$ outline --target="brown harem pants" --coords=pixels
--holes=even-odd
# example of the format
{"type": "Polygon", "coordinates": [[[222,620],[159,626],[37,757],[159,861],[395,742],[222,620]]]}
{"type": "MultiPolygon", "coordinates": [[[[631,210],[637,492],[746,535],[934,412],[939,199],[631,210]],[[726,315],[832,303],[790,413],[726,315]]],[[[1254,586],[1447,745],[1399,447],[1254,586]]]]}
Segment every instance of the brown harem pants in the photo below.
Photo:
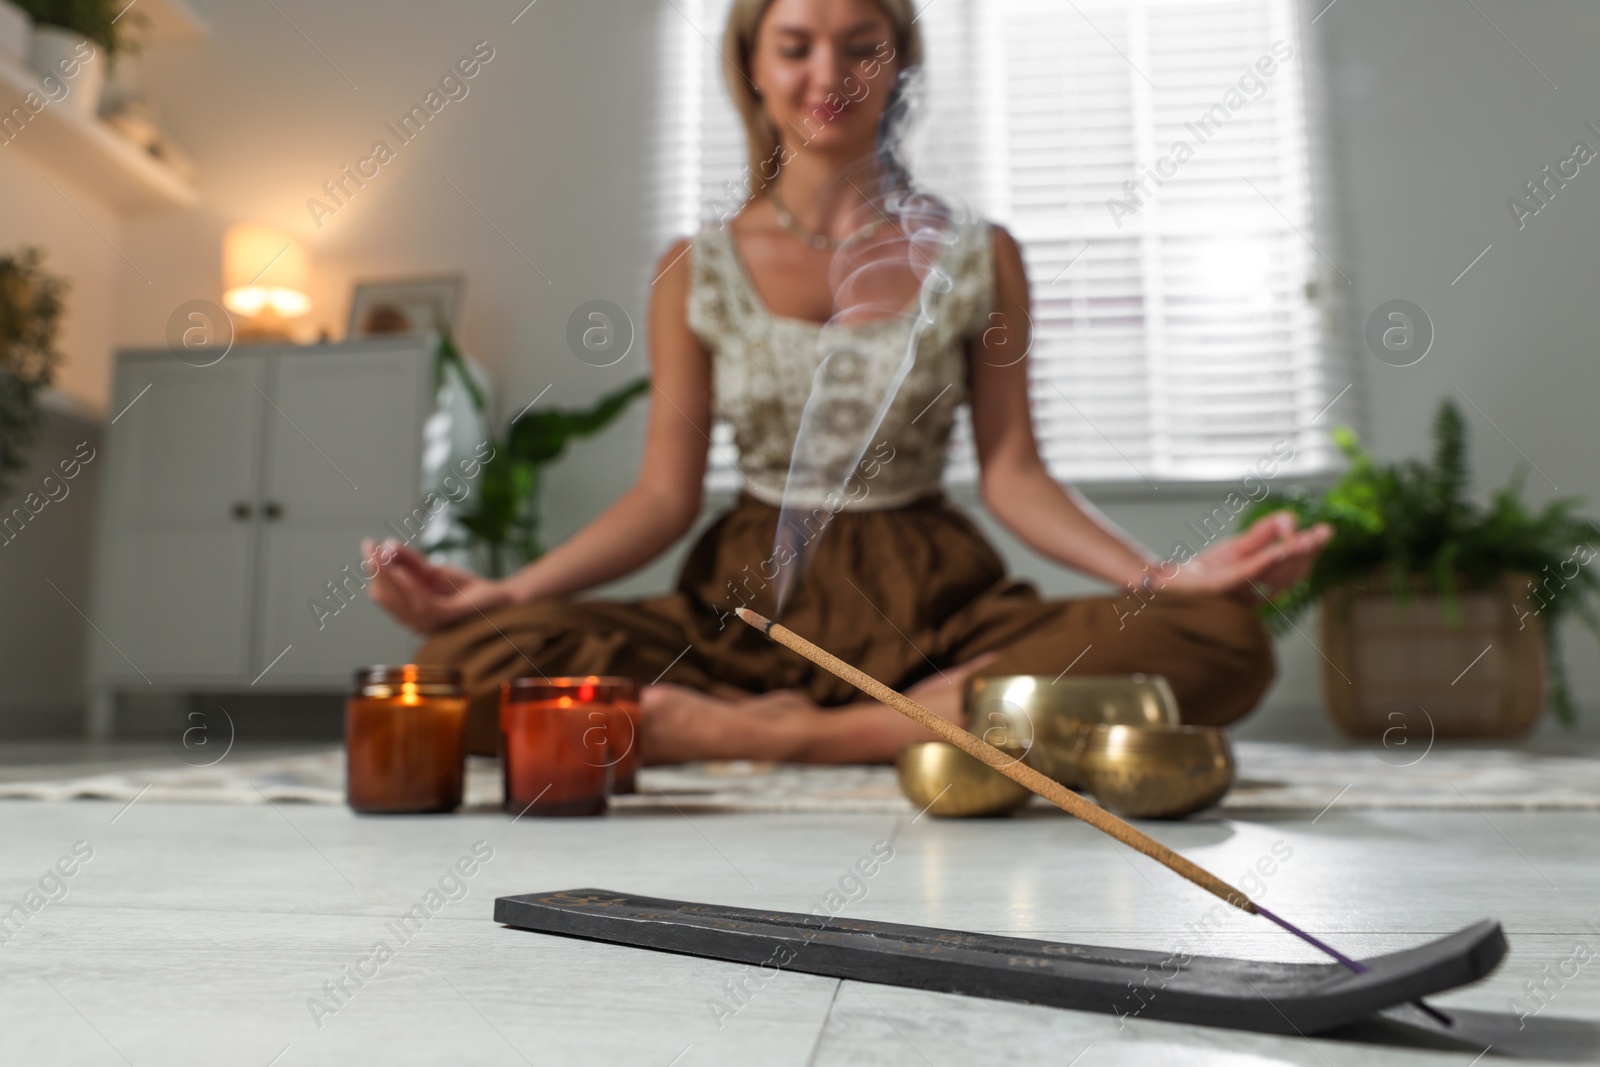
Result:
{"type": "MultiPolygon", "coordinates": [[[[780,618],[786,625],[896,689],[990,651],[1000,654],[983,674],[1109,675],[1141,672],[1165,675],[1176,693],[1184,723],[1212,725],[1231,723],[1252,708],[1275,676],[1271,639],[1253,609],[1230,598],[1173,592],[1044,600],[1031,584],[1007,578],[1001,558],[968,518],[939,495],[903,507],[871,511],[841,511],[828,523],[780,618]]],[[[619,675],[704,689],[720,683],[757,693],[788,687],[827,707],[864,699],[854,688],[739,621],[731,611],[742,604],[764,614],[773,614],[772,554],[778,509],[745,495],[696,542],[682,569],[675,593],[637,601],[549,599],[500,608],[434,635],[417,653],[414,661],[461,668],[469,695],[469,746],[473,752],[493,754],[498,743],[498,695],[501,682],[521,676],[619,675]]]]}

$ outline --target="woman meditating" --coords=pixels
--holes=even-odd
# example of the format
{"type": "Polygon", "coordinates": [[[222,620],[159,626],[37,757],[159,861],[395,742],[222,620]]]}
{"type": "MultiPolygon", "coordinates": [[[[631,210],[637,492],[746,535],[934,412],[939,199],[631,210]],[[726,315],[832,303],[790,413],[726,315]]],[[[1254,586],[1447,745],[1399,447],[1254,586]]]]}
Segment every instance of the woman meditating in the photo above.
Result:
{"type": "MultiPolygon", "coordinates": [[[[671,245],[655,269],[647,325],[653,389],[642,465],[636,483],[588,526],[511,577],[494,581],[430,561],[399,543],[363,546],[378,573],[368,590],[396,619],[428,638],[415,660],[461,668],[470,695],[469,742],[474,752],[496,751],[498,687],[515,676],[626,675],[643,683],[641,749],[645,762],[740,758],[825,762],[883,762],[932,734],[738,621],[731,612],[742,604],[771,617],[958,723],[962,683],[969,674],[1164,674],[1175,689],[1184,722],[1217,725],[1234,721],[1256,704],[1274,675],[1273,649],[1255,608],[1304,574],[1331,532],[1276,515],[1196,555],[1163,561],[1114,528],[1072,490],[1053,481],[1039,457],[1028,406],[1029,289],[1019,245],[1003,227],[948,211],[934,199],[896,199],[910,182],[896,150],[910,71],[921,63],[921,43],[909,0],[735,0],[722,48],[729,87],[746,127],[752,194],[737,212],[671,245]],[[916,355],[844,490],[801,535],[809,558],[786,573],[794,579],[778,610],[775,544],[781,505],[825,330],[849,334],[854,352],[895,366],[912,344],[916,355]],[[969,405],[985,507],[1037,553],[1118,587],[1117,595],[1048,600],[1006,573],[1000,556],[940,488],[953,415],[969,405]],[[576,596],[656,559],[698,520],[713,418],[732,424],[745,486],[737,502],[693,545],[671,594],[623,603],[576,596]],[[897,270],[849,269],[867,261],[865,250],[897,270]],[[913,232],[907,219],[945,223],[913,232]]],[[[872,429],[855,411],[825,412],[803,446],[853,455],[846,437],[872,429]]]]}

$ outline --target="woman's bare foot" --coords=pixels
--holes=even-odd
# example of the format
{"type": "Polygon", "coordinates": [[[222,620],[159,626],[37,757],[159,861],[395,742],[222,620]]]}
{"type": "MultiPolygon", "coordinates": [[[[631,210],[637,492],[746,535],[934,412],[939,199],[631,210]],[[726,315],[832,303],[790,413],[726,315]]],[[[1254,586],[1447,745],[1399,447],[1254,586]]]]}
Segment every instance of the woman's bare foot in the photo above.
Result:
{"type": "Polygon", "coordinates": [[[966,679],[996,660],[999,654],[990,651],[961,665],[935,674],[916,683],[905,691],[905,695],[947,720],[957,725],[966,726],[963,699],[966,679]]]}
{"type": "Polygon", "coordinates": [[[796,692],[787,690],[758,695],[722,696],[670,684],[645,686],[641,694],[641,756],[647,765],[707,759],[739,759],[792,760],[794,743],[810,716],[827,714],[796,692]]]}
{"type": "MultiPolygon", "coordinates": [[[[906,745],[935,738],[930,731],[878,702],[863,702],[825,710],[794,690],[780,690],[759,695],[717,696],[670,684],[648,686],[642,691],[641,757],[646,765],[709,759],[746,759],[843,764],[892,762],[906,745]]],[[[991,653],[918,683],[907,690],[907,694],[945,719],[961,724],[961,702],[964,679],[996,658],[991,653]]]]}

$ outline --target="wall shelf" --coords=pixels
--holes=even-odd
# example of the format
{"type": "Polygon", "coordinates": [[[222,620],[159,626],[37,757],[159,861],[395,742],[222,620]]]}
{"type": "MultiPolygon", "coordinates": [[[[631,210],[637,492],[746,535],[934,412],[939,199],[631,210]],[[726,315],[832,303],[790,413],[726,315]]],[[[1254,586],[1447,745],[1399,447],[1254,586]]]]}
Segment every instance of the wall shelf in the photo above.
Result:
{"type": "MultiPolygon", "coordinates": [[[[48,103],[8,142],[0,142],[0,151],[25,154],[124,213],[191,205],[198,199],[194,186],[97,118],[84,117],[61,103],[48,103]]],[[[9,57],[0,56],[0,115],[9,115],[31,91],[46,99],[36,75],[9,57]]]]}

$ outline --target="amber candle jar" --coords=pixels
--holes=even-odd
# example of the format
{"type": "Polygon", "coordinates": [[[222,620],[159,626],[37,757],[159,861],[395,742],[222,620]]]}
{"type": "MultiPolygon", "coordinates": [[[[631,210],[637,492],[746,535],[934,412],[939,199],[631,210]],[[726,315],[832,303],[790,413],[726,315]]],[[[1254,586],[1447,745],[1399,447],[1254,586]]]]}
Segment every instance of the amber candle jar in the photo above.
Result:
{"type": "Polygon", "coordinates": [[[420,665],[370,666],[355,672],[355,690],[346,704],[347,802],[354,811],[368,813],[452,812],[462,801],[465,755],[466,699],[457,669],[420,665]]]}
{"type": "Polygon", "coordinates": [[[500,718],[504,747],[505,806],[507,810],[534,815],[587,815],[603,813],[619,781],[631,792],[636,753],[638,685],[626,678],[592,676],[564,678],[522,678],[503,684],[500,718]]]}

